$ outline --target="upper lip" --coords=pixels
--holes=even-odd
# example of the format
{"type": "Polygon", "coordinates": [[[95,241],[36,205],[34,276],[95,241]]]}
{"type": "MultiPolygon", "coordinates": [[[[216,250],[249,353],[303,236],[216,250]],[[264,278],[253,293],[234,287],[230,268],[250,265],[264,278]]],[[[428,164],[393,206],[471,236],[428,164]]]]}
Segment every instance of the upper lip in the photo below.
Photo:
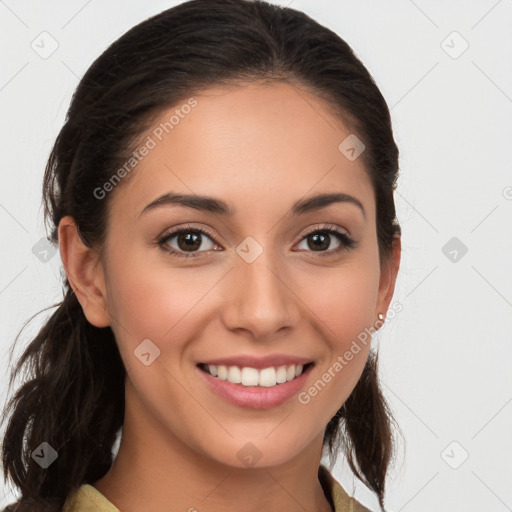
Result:
{"type": "Polygon", "coordinates": [[[274,354],[261,357],[250,355],[240,355],[214,359],[206,361],[202,361],[203,364],[212,365],[236,366],[243,367],[251,367],[257,369],[261,369],[270,367],[274,367],[296,365],[305,365],[314,362],[310,359],[286,354],[274,354]]]}

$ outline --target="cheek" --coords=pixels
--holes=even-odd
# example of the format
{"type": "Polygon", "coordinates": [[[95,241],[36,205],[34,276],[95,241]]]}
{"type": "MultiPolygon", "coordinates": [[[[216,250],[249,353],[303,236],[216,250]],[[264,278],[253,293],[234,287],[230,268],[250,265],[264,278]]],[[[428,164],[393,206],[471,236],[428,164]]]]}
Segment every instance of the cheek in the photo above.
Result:
{"type": "Polygon", "coordinates": [[[346,350],[346,346],[362,332],[375,322],[375,308],[378,286],[378,273],[369,265],[350,264],[335,270],[331,269],[323,274],[317,272],[313,281],[315,286],[303,284],[302,296],[307,297],[305,303],[313,312],[311,319],[317,319],[317,326],[323,335],[322,337],[329,342],[331,349],[338,352],[346,350]]]}
{"type": "Polygon", "coordinates": [[[301,403],[315,416],[324,417],[327,422],[337,411],[353,390],[364,368],[371,347],[371,329],[375,321],[374,314],[378,285],[378,273],[369,265],[348,265],[335,272],[331,269],[322,276],[317,272],[314,286],[304,287],[302,293],[307,299],[307,307],[312,312],[309,316],[317,331],[316,337],[325,340],[326,348],[316,370],[316,378],[302,397],[301,403]]]}
{"type": "Polygon", "coordinates": [[[122,339],[130,338],[130,344],[138,343],[147,338],[154,340],[156,344],[166,345],[166,349],[176,349],[176,340],[182,339],[184,334],[190,329],[189,316],[207,294],[218,279],[214,275],[202,273],[199,268],[185,269],[171,268],[167,265],[157,266],[127,261],[120,270],[113,273],[109,280],[109,309],[116,324],[122,339]],[[170,338],[174,342],[167,347],[170,338]]]}
{"type": "Polygon", "coordinates": [[[357,286],[350,286],[348,282],[344,281],[343,287],[339,287],[334,291],[333,283],[331,282],[331,291],[320,293],[311,296],[311,301],[324,324],[325,337],[329,340],[333,347],[337,347],[341,348],[347,339],[357,335],[360,330],[367,326],[371,313],[371,304],[372,294],[370,288],[363,288],[359,282],[357,286]]]}
{"type": "MultiPolygon", "coordinates": [[[[162,266],[153,266],[133,260],[123,261],[123,266],[109,274],[108,286],[109,292],[109,306],[113,319],[113,329],[128,376],[130,395],[126,397],[138,411],[149,410],[151,415],[165,423],[173,425],[173,430],[186,436],[187,429],[194,429],[188,420],[205,413],[191,401],[188,393],[183,392],[184,380],[175,376],[183,357],[187,342],[200,328],[197,315],[201,313],[201,300],[218,280],[215,276],[198,275],[197,269],[180,270],[162,266]],[[138,348],[145,339],[151,340],[161,352],[147,367],[135,355],[142,353],[138,348]],[[172,400],[172,408],[163,407],[167,400],[172,400]],[[178,411],[181,414],[170,415],[169,410],[178,411]]],[[[152,360],[152,345],[146,346],[152,360]]]]}

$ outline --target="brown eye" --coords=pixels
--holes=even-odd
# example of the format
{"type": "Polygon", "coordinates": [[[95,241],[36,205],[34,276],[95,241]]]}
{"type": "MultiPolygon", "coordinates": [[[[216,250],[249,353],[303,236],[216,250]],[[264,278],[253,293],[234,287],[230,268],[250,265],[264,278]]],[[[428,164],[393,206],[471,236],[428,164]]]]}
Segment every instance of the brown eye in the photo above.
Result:
{"type": "Polygon", "coordinates": [[[314,252],[330,254],[336,253],[343,250],[348,250],[351,248],[356,246],[356,242],[347,234],[334,227],[318,229],[305,235],[301,241],[306,243],[306,249],[314,252]],[[338,241],[338,245],[330,250],[328,250],[332,243],[333,239],[338,241]]]}
{"type": "Polygon", "coordinates": [[[308,247],[313,250],[324,250],[328,249],[331,241],[331,238],[329,234],[325,232],[318,232],[308,236],[306,240],[308,241],[308,247]]]}
{"type": "Polygon", "coordinates": [[[182,232],[176,235],[176,237],[178,248],[185,251],[198,249],[201,245],[202,240],[201,239],[202,235],[194,233],[188,232],[182,232]]]}
{"type": "Polygon", "coordinates": [[[210,234],[202,228],[182,228],[166,235],[158,241],[158,245],[160,246],[170,254],[182,257],[197,257],[197,255],[207,251],[208,249],[212,249],[212,247],[203,247],[204,250],[199,250],[204,244],[204,239],[207,238],[214,248],[216,245],[210,234]],[[176,238],[175,245],[169,243],[176,238]]]}

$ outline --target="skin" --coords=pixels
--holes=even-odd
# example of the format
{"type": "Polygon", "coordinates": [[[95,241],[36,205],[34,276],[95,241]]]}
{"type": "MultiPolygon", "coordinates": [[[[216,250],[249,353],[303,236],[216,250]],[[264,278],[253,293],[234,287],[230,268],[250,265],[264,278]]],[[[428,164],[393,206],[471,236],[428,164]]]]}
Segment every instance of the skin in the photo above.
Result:
{"type": "MultiPolygon", "coordinates": [[[[386,313],[392,297],[400,258],[400,238],[395,241],[393,257],[381,269],[378,256],[374,193],[361,158],[350,162],[337,148],[350,132],[339,119],[332,117],[325,105],[297,85],[252,83],[234,88],[214,88],[194,96],[199,104],[139,163],[129,180],[112,192],[107,241],[101,252],[83,246],[71,217],[63,218],[59,226],[60,252],[64,267],[89,322],[98,327],[112,326],[127,371],[125,423],[119,453],[110,471],[93,485],[122,511],[165,510],[232,511],[331,511],[317,476],[324,429],[357,384],[369,352],[369,343],[306,405],[294,397],[278,407],[259,410],[238,407],[213,394],[197,376],[196,362],[236,354],[260,355],[286,353],[310,358],[316,363],[303,389],[310,387],[347,350],[360,332],[376,323],[378,312],[386,313]],[[164,206],[139,215],[146,205],[167,191],[208,195],[225,201],[237,212],[232,218],[179,206],[164,206]],[[216,240],[202,237],[197,259],[173,256],[155,243],[159,237],[187,224],[209,228],[216,240]],[[343,192],[359,198],[367,216],[351,203],[335,203],[314,212],[293,216],[287,213],[295,201],[320,193],[343,192]],[[341,243],[333,233],[325,248],[317,251],[305,236],[320,225],[338,226],[358,243],[357,247],[336,252],[341,243]],[[132,351],[148,337],[162,351],[150,366],[143,365],[132,351]],[[234,251],[250,235],[263,247],[263,254],[249,264],[234,251]],[[250,441],[262,455],[256,465],[248,468],[236,455],[250,441]]],[[[186,251],[176,237],[166,247],[186,251]]],[[[155,125],[169,118],[174,108],[162,113],[155,125]]]]}

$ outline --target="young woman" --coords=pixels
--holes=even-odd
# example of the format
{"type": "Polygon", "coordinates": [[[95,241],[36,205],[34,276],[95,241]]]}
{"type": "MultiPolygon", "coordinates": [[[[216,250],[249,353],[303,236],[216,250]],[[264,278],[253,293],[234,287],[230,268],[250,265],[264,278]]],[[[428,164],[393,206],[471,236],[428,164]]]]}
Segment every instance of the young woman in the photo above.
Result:
{"type": "Polygon", "coordinates": [[[3,448],[4,473],[20,490],[20,500],[4,510],[93,511],[334,511],[367,510],[346,492],[321,462],[322,455],[330,454],[332,465],[342,450],[355,474],[375,493],[384,509],[385,478],[394,449],[392,417],[378,385],[377,356],[370,349],[371,335],[382,325],[391,302],[400,259],[400,234],[393,197],[398,171],[398,155],[387,105],[367,70],[340,37],[296,10],[248,0],[195,0],[181,4],[139,24],[116,41],[93,63],[77,88],[47,165],[44,181],[45,219],[51,221],[51,239],[58,244],[66,278],[64,299],[23,354],[14,372],[31,371],[9,404],[3,448]]]}

